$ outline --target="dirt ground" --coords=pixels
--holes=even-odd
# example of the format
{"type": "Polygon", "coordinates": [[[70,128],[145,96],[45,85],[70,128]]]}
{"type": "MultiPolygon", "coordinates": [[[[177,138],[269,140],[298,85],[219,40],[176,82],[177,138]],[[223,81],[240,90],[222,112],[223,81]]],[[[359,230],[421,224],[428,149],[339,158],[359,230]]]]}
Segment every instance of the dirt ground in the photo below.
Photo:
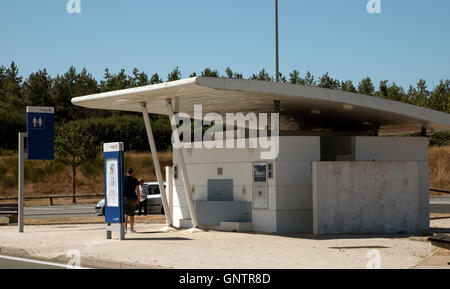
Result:
{"type": "MultiPolygon", "coordinates": [[[[426,237],[413,237],[402,235],[375,236],[371,235],[344,235],[322,236],[293,234],[289,235],[260,234],[256,233],[237,233],[213,231],[193,233],[183,230],[172,232],[161,232],[162,223],[146,223],[138,222],[137,233],[127,235],[127,241],[105,240],[104,224],[26,226],[23,234],[17,233],[17,226],[0,226],[0,247],[24,249],[33,256],[46,259],[51,259],[66,255],[68,251],[74,249],[80,251],[82,258],[89,258],[151,266],[157,268],[187,268],[198,269],[215,268],[244,269],[248,268],[257,269],[279,268],[283,269],[298,268],[359,268],[364,269],[375,261],[382,268],[412,268],[436,253],[441,251],[426,241],[426,237]]],[[[450,230],[450,219],[431,220],[431,227],[450,230]]],[[[450,255],[442,255],[444,259],[450,261],[450,255]]]]}

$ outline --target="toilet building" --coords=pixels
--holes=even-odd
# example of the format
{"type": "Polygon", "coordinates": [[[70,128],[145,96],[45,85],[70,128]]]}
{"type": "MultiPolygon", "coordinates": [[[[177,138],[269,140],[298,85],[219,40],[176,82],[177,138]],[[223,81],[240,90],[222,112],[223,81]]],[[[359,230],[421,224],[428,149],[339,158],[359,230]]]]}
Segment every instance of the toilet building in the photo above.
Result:
{"type": "MultiPolygon", "coordinates": [[[[249,143],[259,141],[252,136],[248,122],[244,126],[245,136],[236,137],[246,142],[245,148],[210,148],[192,143],[185,148],[173,150],[173,168],[166,170],[167,186],[163,191],[167,223],[175,227],[257,232],[333,234],[400,233],[421,232],[429,229],[429,193],[428,136],[436,132],[450,130],[450,114],[370,96],[320,88],[260,81],[219,78],[196,77],[172,82],[74,98],[73,104],[90,108],[142,112],[147,129],[150,146],[155,150],[148,113],[170,115],[181,111],[196,119],[195,106],[202,105],[202,114],[215,113],[226,118],[227,113],[255,114],[261,122],[260,113],[279,113],[279,123],[267,122],[269,137],[277,140],[277,153],[271,158],[263,157],[268,147],[252,147],[249,143]],[[400,136],[414,133],[419,136],[400,136]]],[[[155,170],[159,170],[159,162],[154,154],[155,170]]],[[[162,186],[162,174],[157,172],[158,180],[162,186]]],[[[177,127],[175,122],[171,124],[175,132],[177,127]]]]}

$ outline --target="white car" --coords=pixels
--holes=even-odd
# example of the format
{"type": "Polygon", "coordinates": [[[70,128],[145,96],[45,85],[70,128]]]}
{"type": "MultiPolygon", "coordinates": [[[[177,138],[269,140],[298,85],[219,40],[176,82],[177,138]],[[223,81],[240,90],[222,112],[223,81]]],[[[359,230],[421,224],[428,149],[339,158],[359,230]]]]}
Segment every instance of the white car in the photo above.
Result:
{"type": "MultiPolygon", "coordinates": [[[[161,195],[159,188],[159,183],[157,182],[147,182],[143,184],[148,187],[149,193],[147,197],[148,201],[147,203],[147,207],[148,213],[164,214],[164,209],[162,204],[161,195]]],[[[101,216],[105,214],[105,199],[101,199],[97,204],[95,208],[97,215],[101,216]]],[[[164,181],[164,187],[166,187],[166,183],[164,181]]]]}

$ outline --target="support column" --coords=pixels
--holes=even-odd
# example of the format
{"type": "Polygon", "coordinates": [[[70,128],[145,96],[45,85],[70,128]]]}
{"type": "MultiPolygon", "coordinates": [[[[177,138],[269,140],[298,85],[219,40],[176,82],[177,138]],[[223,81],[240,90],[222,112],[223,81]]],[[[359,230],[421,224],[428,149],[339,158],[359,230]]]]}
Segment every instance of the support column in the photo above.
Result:
{"type": "Polygon", "coordinates": [[[173,224],[171,215],[167,200],[167,196],[165,190],[164,184],[163,183],[163,179],[160,166],[153,134],[147,108],[146,103],[141,103],[142,114],[143,114],[145,124],[152,155],[152,157],[156,174],[159,185],[160,192],[163,205],[165,213],[166,223],[167,227],[161,230],[168,230],[173,224]]]}
{"type": "Polygon", "coordinates": [[[25,138],[29,135],[26,133],[19,133],[18,136],[18,225],[19,233],[24,233],[24,159],[27,158],[25,151],[25,138]]]}
{"type": "MultiPolygon", "coordinates": [[[[198,222],[192,197],[191,190],[188,177],[187,172],[185,165],[183,153],[182,148],[178,149],[172,149],[177,155],[178,160],[184,187],[191,217],[193,228],[194,229],[198,228],[198,222]]],[[[172,130],[175,138],[176,136],[179,140],[179,135],[175,135],[175,133],[177,130],[177,124],[173,112],[172,103],[169,98],[166,102],[172,130]]]]}
{"type": "Polygon", "coordinates": [[[170,214],[173,221],[173,167],[166,166],[166,190],[168,197],[168,206],[170,210],[170,214]]]}

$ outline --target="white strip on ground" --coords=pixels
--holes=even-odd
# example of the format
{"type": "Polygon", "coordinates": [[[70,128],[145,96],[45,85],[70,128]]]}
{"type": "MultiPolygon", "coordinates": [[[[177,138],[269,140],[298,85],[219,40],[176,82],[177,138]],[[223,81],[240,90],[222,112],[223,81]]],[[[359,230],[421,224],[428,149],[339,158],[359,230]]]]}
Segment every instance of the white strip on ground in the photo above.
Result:
{"type": "Polygon", "coordinates": [[[50,266],[59,267],[67,269],[88,269],[90,268],[80,267],[74,267],[57,263],[47,262],[35,260],[21,258],[15,257],[6,256],[0,255],[0,259],[4,259],[22,262],[31,263],[37,264],[50,266]]]}

